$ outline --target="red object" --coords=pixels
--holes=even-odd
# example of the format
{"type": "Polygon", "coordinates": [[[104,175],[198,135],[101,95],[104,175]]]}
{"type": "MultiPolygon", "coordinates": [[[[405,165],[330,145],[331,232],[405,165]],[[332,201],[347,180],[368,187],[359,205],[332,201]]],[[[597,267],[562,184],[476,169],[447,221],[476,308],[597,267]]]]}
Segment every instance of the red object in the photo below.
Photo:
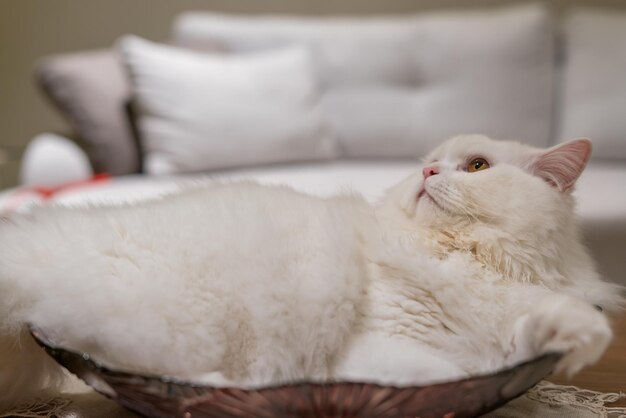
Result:
{"type": "Polygon", "coordinates": [[[40,197],[43,201],[47,201],[51,199],[59,193],[74,189],[79,189],[108,181],[112,176],[107,173],[99,173],[87,179],[65,183],[53,187],[35,186],[21,188],[11,195],[4,207],[0,212],[0,215],[5,215],[16,210],[27,195],[31,194],[35,194],[40,197]]]}
{"type": "MultiPolygon", "coordinates": [[[[58,193],[70,189],[80,188],[86,186],[93,185],[94,183],[98,183],[109,180],[111,177],[111,175],[107,173],[101,173],[95,175],[88,179],[71,182],[52,187],[38,187],[36,186],[29,189],[39,194],[44,200],[48,200],[58,193]]],[[[28,188],[25,190],[29,190],[28,188]]]]}

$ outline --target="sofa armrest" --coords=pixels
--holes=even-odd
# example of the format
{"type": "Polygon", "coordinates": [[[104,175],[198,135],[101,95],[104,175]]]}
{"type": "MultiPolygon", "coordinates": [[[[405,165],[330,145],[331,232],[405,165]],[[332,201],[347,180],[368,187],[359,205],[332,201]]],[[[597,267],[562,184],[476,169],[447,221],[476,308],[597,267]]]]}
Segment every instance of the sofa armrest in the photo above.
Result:
{"type": "Polygon", "coordinates": [[[87,179],[92,176],[93,172],[87,156],[72,140],[56,134],[48,133],[43,133],[34,137],[27,146],[22,158],[20,172],[20,185],[54,186],[63,183],[87,179]]]}

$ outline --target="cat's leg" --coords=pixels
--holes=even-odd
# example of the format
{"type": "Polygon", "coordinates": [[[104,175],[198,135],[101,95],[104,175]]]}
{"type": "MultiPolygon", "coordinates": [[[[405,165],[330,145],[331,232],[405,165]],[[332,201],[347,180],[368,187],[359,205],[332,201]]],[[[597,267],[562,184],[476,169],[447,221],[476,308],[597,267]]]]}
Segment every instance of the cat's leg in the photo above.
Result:
{"type": "Polygon", "coordinates": [[[512,323],[512,343],[513,351],[509,357],[510,361],[516,362],[549,352],[564,352],[564,357],[557,366],[557,371],[561,371],[571,376],[587,365],[595,363],[603,354],[612,338],[612,333],[607,317],[590,304],[576,298],[551,292],[545,290],[545,294],[537,298],[518,300],[516,311],[521,313],[512,323]]]}
{"type": "Polygon", "coordinates": [[[465,372],[442,355],[434,350],[414,340],[404,337],[393,337],[378,333],[365,333],[354,336],[335,367],[335,379],[397,385],[415,385],[454,380],[467,376],[465,372]]]}

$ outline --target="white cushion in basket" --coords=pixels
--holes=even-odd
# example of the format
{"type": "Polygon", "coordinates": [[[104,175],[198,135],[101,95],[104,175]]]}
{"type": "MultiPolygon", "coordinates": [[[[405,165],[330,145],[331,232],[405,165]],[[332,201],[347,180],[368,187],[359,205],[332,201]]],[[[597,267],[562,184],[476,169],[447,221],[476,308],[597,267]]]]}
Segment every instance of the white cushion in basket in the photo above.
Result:
{"type": "Polygon", "coordinates": [[[334,142],[323,122],[319,109],[318,83],[308,49],[299,45],[270,51],[233,55],[202,53],[154,43],[129,35],[118,42],[131,76],[133,90],[139,106],[138,127],[144,151],[144,170],[150,174],[167,174],[290,161],[326,159],[334,156],[334,142]]]}
{"type": "Polygon", "coordinates": [[[586,136],[594,141],[594,158],[626,159],[626,12],[602,11],[587,9],[578,9],[571,12],[564,24],[565,58],[563,71],[562,122],[559,138],[564,141],[575,137],[586,136]]]}
{"type": "Polygon", "coordinates": [[[242,16],[218,14],[207,12],[188,12],[179,17],[174,25],[173,42],[190,47],[205,47],[234,52],[268,49],[295,43],[309,45],[314,53],[325,91],[322,100],[323,108],[339,141],[344,157],[393,157],[422,156],[446,138],[456,134],[478,132],[497,138],[513,138],[538,146],[546,146],[551,141],[553,85],[553,34],[549,14],[544,7],[532,5],[472,12],[444,12],[403,17],[344,17],[242,16]]]}

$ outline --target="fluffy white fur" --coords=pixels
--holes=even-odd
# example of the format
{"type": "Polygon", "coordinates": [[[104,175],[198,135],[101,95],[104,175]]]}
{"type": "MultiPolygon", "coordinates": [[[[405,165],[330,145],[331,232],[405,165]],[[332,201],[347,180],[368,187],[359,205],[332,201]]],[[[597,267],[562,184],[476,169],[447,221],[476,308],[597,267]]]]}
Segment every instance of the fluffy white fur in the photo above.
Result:
{"type": "Polygon", "coordinates": [[[571,374],[599,358],[612,337],[606,317],[593,306],[614,310],[621,304],[620,288],[600,280],[578,234],[570,191],[591,153],[589,141],[575,141],[546,151],[479,136],[462,136],[447,141],[425,160],[440,173],[426,178],[420,171],[389,190],[384,200],[373,206],[357,195],[342,195],[327,199],[315,198],[284,187],[270,187],[249,183],[216,184],[133,206],[83,209],[47,209],[5,220],[0,225],[0,403],[4,407],[54,385],[62,374],[23,330],[26,322],[37,324],[64,346],[91,353],[98,360],[113,367],[225,384],[256,385],[301,379],[355,379],[404,384],[437,381],[491,371],[550,350],[567,352],[559,367],[571,374]],[[488,160],[492,168],[470,173],[464,168],[476,155],[488,160]]]}

